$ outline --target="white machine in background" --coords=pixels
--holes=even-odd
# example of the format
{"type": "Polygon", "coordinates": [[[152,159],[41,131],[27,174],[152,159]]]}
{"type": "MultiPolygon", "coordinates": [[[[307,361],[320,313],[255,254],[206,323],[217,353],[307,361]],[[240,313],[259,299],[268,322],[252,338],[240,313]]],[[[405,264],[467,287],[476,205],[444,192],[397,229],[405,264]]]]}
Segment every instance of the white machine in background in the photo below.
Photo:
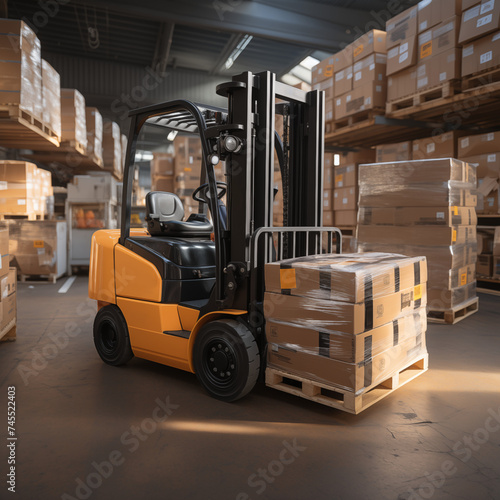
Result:
{"type": "Polygon", "coordinates": [[[89,266],[90,258],[91,239],[94,232],[102,228],[114,229],[118,227],[119,204],[118,191],[118,183],[109,172],[91,172],[85,175],[78,175],[74,177],[72,183],[68,185],[68,194],[66,204],[66,216],[68,224],[68,275],[71,275],[75,268],[89,266]]]}

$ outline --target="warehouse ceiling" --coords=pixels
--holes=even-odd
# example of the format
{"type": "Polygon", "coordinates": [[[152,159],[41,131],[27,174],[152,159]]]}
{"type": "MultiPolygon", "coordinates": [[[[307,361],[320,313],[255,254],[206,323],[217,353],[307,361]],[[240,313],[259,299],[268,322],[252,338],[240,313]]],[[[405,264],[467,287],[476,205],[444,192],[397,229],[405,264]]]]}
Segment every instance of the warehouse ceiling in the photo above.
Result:
{"type": "Polygon", "coordinates": [[[25,19],[35,30],[41,40],[44,52],[151,67],[163,70],[167,67],[193,69],[221,76],[231,75],[246,70],[257,71],[270,70],[281,76],[288,72],[308,55],[321,59],[334,52],[367,30],[384,27],[385,20],[407,7],[416,3],[416,0],[337,0],[333,1],[323,0],[182,0],[116,0],[82,1],[55,0],[35,2],[31,0],[8,0],[9,18],[25,19]],[[233,63],[226,63],[232,57],[233,63]]]}

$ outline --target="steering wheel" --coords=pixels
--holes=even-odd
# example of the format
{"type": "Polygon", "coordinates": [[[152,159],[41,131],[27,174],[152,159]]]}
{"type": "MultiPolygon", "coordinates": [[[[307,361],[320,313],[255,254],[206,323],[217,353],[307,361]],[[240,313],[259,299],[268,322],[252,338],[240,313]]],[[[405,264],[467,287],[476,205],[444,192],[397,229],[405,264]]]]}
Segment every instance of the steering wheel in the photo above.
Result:
{"type": "MultiPolygon", "coordinates": [[[[210,199],[209,184],[205,183],[197,188],[192,194],[192,198],[196,201],[206,203],[208,204],[210,199]]],[[[227,183],[220,181],[216,181],[217,187],[217,199],[221,199],[225,195],[227,191],[227,183]]]]}

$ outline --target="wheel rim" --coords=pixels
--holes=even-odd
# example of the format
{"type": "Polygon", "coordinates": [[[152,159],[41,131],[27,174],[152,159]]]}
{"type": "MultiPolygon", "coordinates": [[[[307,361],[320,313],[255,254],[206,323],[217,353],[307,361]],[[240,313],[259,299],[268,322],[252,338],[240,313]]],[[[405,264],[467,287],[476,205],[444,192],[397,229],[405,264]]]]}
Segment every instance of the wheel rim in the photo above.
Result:
{"type": "Polygon", "coordinates": [[[238,367],[237,360],[237,356],[235,351],[231,344],[224,339],[220,338],[213,338],[205,345],[203,353],[203,363],[202,368],[206,376],[214,386],[221,388],[229,386],[236,380],[238,367]]]}
{"type": "Polygon", "coordinates": [[[108,321],[104,321],[100,327],[99,336],[100,334],[101,345],[103,349],[106,353],[110,354],[114,352],[116,348],[118,343],[116,329],[112,322],[108,321]]]}

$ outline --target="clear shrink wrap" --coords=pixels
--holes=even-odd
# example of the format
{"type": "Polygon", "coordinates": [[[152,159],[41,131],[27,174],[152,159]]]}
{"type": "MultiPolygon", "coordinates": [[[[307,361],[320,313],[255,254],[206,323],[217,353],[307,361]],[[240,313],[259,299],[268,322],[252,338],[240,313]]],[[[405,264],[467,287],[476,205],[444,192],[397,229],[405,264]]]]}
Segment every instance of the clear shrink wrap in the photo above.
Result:
{"type": "Polygon", "coordinates": [[[467,301],[476,297],[476,282],[474,281],[464,286],[460,286],[450,289],[446,289],[441,287],[437,287],[428,288],[428,307],[430,311],[444,311],[455,307],[467,301]]]}
{"type": "Polygon", "coordinates": [[[86,150],[87,144],[87,131],[86,120],[85,99],[81,93],[75,89],[61,89],[61,110],[62,132],[62,141],[78,141],[86,150]]]}
{"type": "Polygon", "coordinates": [[[265,289],[270,293],[344,302],[359,303],[369,300],[382,298],[423,284],[427,281],[427,263],[425,257],[410,257],[388,253],[334,254],[301,257],[265,264],[265,289]]]}
{"type": "Polygon", "coordinates": [[[0,181],[5,183],[0,191],[0,213],[11,215],[27,215],[40,213],[42,209],[41,200],[41,178],[36,165],[29,162],[9,160],[0,161],[0,181]]]}
{"type": "Polygon", "coordinates": [[[119,179],[122,177],[123,171],[123,167],[121,155],[122,148],[121,147],[121,134],[119,125],[115,122],[105,121],[103,127],[103,151],[104,169],[110,171],[119,179]]]}
{"type": "Polygon", "coordinates": [[[46,61],[42,59],[42,92],[43,114],[43,120],[55,133],[59,137],[61,137],[61,99],[60,76],[58,72],[46,61]]]}
{"type": "Polygon", "coordinates": [[[42,74],[41,47],[39,39],[27,24],[20,20],[0,19],[0,104],[11,105],[17,105],[22,109],[30,113],[38,120],[42,120],[43,113],[42,98],[42,74]]]}
{"type": "Polygon", "coordinates": [[[102,160],[103,158],[103,121],[102,116],[98,109],[94,107],[86,107],[85,111],[86,113],[87,143],[87,152],[89,155],[93,155],[102,160]]]}

